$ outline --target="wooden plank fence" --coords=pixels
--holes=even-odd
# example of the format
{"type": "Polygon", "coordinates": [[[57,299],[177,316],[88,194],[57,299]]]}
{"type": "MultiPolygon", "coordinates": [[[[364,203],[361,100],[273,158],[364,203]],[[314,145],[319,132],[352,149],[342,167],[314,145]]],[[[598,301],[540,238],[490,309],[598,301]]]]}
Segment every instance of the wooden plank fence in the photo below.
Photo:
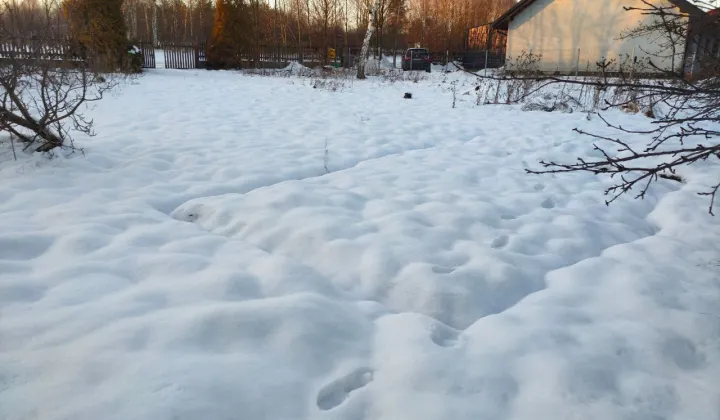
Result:
{"type": "Polygon", "coordinates": [[[286,67],[290,62],[295,61],[309,65],[318,65],[322,63],[324,58],[322,53],[319,49],[311,48],[300,49],[296,47],[272,47],[262,46],[256,51],[244,51],[240,53],[240,64],[242,68],[262,68],[269,69],[286,67]]]}
{"type": "Polygon", "coordinates": [[[196,47],[192,45],[165,45],[163,49],[165,61],[165,68],[170,69],[193,69],[197,68],[197,62],[199,61],[196,53],[197,51],[196,47]]]}
{"type": "Polygon", "coordinates": [[[141,42],[140,45],[141,52],[143,56],[143,68],[148,68],[152,69],[156,68],[155,52],[155,48],[152,43],[148,42],[141,42]]]}
{"type": "Polygon", "coordinates": [[[82,52],[78,48],[74,47],[70,41],[62,40],[35,39],[25,38],[16,38],[14,39],[0,41],[0,59],[31,60],[62,61],[70,61],[81,62],[84,60],[82,52]]]}
{"type": "MultiPolygon", "coordinates": [[[[318,48],[299,48],[295,46],[269,46],[261,45],[254,51],[249,48],[239,53],[240,68],[281,68],[287,66],[290,62],[295,61],[311,66],[319,65],[324,62],[324,52],[318,48]]],[[[155,52],[162,52],[164,59],[164,67],[168,69],[188,69],[207,68],[206,43],[177,43],[165,42],[153,47],[151,43],[141,43],[145,64],[144,68],[155,68],[156,64],[155,57],[155,52]]],[[[336,51],[338,58],[348,54],[339,47],[336,51]]]]}

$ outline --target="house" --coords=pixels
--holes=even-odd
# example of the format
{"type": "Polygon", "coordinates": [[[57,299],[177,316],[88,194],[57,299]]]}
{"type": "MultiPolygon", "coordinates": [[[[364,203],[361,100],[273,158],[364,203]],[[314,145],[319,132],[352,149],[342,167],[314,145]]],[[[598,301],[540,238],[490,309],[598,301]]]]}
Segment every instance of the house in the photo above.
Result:
{"type": "Polygon", "coordinates": [[[645,33],[640,36],[623,37],[627,32],[644,24],[651,24],[657,17],[638,10],[625,10],[629,7],[648,8],[641,0],[521,0],[493,22],[492,28],[507,35],[507,66],[511,68],[520,66],[517,59],[523,52],[541,56],[538,66],[542,72],[568,74],[598,71],[597,63],[613,60],[617,63],[641,63],[650,58],[660,70],[644,67],[643,72],[650,73],[671,70],[679,74],[697,71],[697,58],[701,51],[711,50],[720,32],[717,26],[709,29],[703,24],[710,15],[687,0],[650,0],[655,5],[671,8],[689,21],[690,32],[687,37],[677,36],[671,43],[661,31],[645,33]]]}

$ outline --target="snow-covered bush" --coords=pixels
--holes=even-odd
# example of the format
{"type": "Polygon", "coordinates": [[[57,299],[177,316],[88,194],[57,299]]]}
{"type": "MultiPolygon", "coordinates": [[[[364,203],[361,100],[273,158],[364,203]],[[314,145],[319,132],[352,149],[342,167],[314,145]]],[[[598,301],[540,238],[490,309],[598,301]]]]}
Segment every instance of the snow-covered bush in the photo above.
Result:
{"type": "Polygon", "coordinates": [[[125,70],[130,73],[142,73],[144,57],[140,48],[134,45],[129,45],[127,52],[127,67],[125,70]]]}

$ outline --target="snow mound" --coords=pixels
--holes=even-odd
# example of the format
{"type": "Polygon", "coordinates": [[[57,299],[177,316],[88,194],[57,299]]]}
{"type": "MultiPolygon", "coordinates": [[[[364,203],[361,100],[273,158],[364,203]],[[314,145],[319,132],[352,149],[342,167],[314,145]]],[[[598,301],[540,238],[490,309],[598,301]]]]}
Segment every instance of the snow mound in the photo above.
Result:
{"type": "Polygon", "coordinates": [[[392,58],[385,57],[379,58],[375,56],[372,56],[367,59],[366,66],[366,72],[369,74],[377,74],[382,73],[389,70],[393,70],[394,68],[392,64],[392,58]]]}
{"type": "Polygon", "coordinates": [[[312,72],[312,69],[303,65],[296,61],[291,61],[288,65],[279,71],[288,72],[294,75],[299,75],[306,74],[312,72]]]}

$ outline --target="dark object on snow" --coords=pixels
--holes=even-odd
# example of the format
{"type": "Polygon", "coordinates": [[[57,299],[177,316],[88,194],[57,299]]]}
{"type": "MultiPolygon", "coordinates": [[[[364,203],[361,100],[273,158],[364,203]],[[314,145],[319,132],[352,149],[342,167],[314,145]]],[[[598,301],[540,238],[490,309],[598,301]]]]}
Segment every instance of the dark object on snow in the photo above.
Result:
{"type": "Polygon", "coordinates": [[[404,95],[404,99],[412,99],[412,93],[405,93],[404,95]]]}

